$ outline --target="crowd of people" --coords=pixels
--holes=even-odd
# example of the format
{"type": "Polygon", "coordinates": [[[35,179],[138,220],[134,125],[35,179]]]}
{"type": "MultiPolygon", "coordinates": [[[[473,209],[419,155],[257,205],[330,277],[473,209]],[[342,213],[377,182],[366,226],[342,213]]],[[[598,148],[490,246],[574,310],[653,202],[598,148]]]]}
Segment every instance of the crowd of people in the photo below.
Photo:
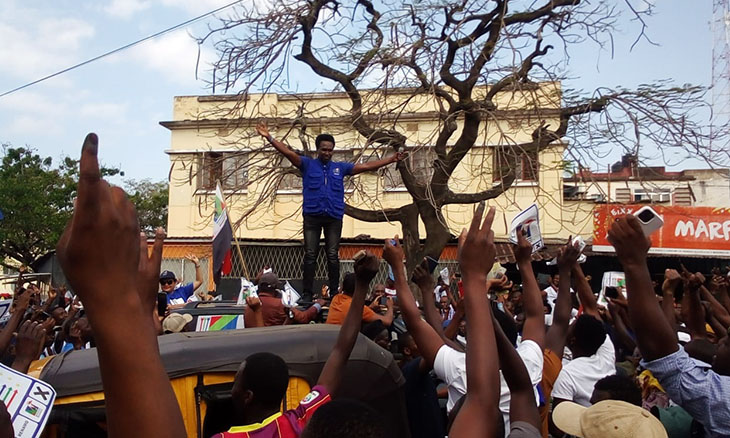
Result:
{"type": "MultiPolygon", "coordinates": [[[[392,437],[391,427],[365,401],[340,398],[338,394],[351,351],[360,332],[398,360],[405,382],[403,390],[411,436],[416,437],[730,437],[730,288],[728,272],[703,273],[667,269],[662,285],[654,286],[646,263],[650,243],[635,216],[615,217],[608,236],[624,269],[626,283],[600,305],[578,261],[581,252],[571,239],[558,251],[556,268],[547,288],[542,291],[533,271],[532,246],[520,230],[514,251],[518,273],[491,275],[496,253],[492,225],[497,211],[481,203],[470,226],[459,235],[458,279],[435,278],[426,259],[408,275],[403,261],[407,258],[397,238],[385,241],[382,256],[393,272],[389,284],[372,284],[382,261],[371,253],[357,254],[353,273],[345,274],[337,295],[320,298],[305,310],[283,304],[280,281],[273,271],[256,277],[257,293],[246,298],[246,328],[319,322],[341,326],[335,344],[311,392],[292,410],[280,412],[289,381],[289,370],[284,359],[265,350],[248,356],[237,371],[232,391],[234,426],[215,438],[262,437],[392,437]],[[395,320],[402,320],[405,330],[396,330],[395,320]]],[[[82,149],[80,181],[73,217],[58,245],[57,254],[75,296],[64,289],[50,289],[44,301],[37,286],[19,281],[10,316],[0,334],[3,361],[24,374],[35,359],[77,349],[96,347],[104,390],[108,436],[186,436],[182,415],[160,357],[157,337],[186,329],[192,317],[174,311],[190,299],[205,299],[199,269],[194,283],[181,285],[171,271],[160,271],[164,232],[158,229],[151,250],[139,230],[135,210],[123,191],[101,179],[97,159],[98,139],[90,133],[82,149]]],[[[0,419],[0,436],[14,436],[5,411],[0,419]]],[[[199,268],[199,259],[190,255],[189,260],[199,268]]]]}

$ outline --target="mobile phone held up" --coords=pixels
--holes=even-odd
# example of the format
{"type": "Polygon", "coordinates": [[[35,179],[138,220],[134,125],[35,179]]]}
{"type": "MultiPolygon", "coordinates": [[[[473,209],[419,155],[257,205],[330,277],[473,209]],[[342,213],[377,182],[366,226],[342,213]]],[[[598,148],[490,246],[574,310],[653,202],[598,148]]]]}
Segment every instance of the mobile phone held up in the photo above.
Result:
{"type": "Polygon", "coordinates": [[[649,206],[645,206],[640,209],[633,214],[639,221],[642,229],[645,236],[649,236],[663,226],[664,222],[662,218],[649,206]]]}

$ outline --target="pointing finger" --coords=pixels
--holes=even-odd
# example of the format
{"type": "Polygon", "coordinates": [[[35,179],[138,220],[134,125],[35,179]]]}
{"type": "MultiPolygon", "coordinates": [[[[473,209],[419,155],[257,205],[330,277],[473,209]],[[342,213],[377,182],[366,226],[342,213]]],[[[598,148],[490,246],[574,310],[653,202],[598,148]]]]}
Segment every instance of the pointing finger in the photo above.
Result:
{"type": "Polygon", "coordinates": [[[80,174],[78,188],[78,194],[77,205],[83,209],[97,205],[98,189],[101,179],[98,160],[98,138],[96,134],[91,133],[86,136],[82,147],[80,163],[80,174]]]}

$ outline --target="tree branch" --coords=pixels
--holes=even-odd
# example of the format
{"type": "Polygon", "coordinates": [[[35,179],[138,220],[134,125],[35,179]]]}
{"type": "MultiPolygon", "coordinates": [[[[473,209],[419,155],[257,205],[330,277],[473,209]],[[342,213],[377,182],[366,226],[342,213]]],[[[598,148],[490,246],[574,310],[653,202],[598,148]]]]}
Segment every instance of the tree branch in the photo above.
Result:
{"type": "Polygon", "coordinates": [[[499,196],[511,187],[515,180],[515,176],[514,169],[511,169],[509,174],[502,179],[498,184],[489,189],[480,192],[472,193],[455,193],[449,189],[444,199],[443,204],[465,204],[476,203],[484,200],[493,199],[499,196]]]}
{"type": "Polygon", "coordinates": [[[404,207],[376,210],[369,210],[357,208],[347,204],[345,206],[345,214],[355,219],[367,222],[389,222],[400,221],[402,218],[402,208],[404,207]]]}

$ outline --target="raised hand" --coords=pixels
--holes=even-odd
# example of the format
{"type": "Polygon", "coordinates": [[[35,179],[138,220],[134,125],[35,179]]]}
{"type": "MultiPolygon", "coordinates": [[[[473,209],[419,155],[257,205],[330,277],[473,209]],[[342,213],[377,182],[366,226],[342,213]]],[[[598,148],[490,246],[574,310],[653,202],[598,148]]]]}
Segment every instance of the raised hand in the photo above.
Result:
{"type": "Polygon", "coordinates": [[[32,293],[28,290],[16,296],[16,299],[14,303],[14,312],[25,312],[29,306],[31,298],[32,293]]]}
{"type": "Polygon", "coordinates": [[[435,282],[432,274],[428,272],[428,263],[426,258],[420,263],[420,264],[416,266],[413,272],[412,279],[415,284],[421,289],[422,293],[426,293],[428,291],[433,291],[435,286],[435,282]]]}
{"type": "Polygon", "coordinates": [[[253,311],[255,312],[259,311],[262,307],[262,303],[260,299],[258,297],[254,296],[247,296],[246,299],[247,306],[253,311]]]}
{"type": "Polygon", "coordinates": [[[614,247],[618,257],[622,265],[645,266],[648,251],[651,245],[650,240],[644,234],[641,228],[640,223],[636,217],[632,215],[627,216],[615,219],[608,233],[608,240],[614,247]]]}
{"type": "Polygon", "coordinates": [[[517,238],[518,242],[515,246],[515,258],[518,263],[528,263],[532,261],[532,254],[533,250],[532,245],[528,240],[526,236],[526,231],[520,227],[516,231],[517,238]]]}
{"type": "Polygon", "coordinates": [[[662,286],[663,290],[667,290],[668,287],[672,292],[676,286],[682,281],[682,278],[678,271],[674,269],[666,269],[665,272],[663,284],[662,286]]]}
{"type": "Polygon", "coordinates": [[[512,285],[507,276],[503,276],[499,278],[492,278],[487,281],[487,291],[499,291],[509,289],[511,289],[512,285]]]}
{"type": "Polygon", "coordinates": [[[145,233],[140,233],[139,248],[138,286],[137,290],[143,308],[152,314],[157,306],[157,299],[163,244],[166,234],[164,229],[160,227],[155,230],[155,239],[151,253],[148,249],[147,240],[145,233]]]}
{"type": "Polygon", "coordinates": [[[395,268],[402,264],[405,257],[403,250],[399,242],[398,235],[395,235],[394,239],[386,239],[383,254],[383,259],[390,264],[395,271],[395,268]]]}
{"type": "Polygon", "coordinates": [[[408,157],[408,153],[403,151],[399,151],[391,157],[393,163],[394,162],[400,162],[404,160],[408,157]]]}
{"type": "Polygon", "coordinates": [[[57,252],[62,268],[74,290],[80,296],[88,309],[107,308],[114,307],[118,304],[120,308],[129,307],[127,293],[119,293],[119,289],[136,294],[139,259],[139,228],[135,209],[121,188],[113,187],[101,178],[97,156],[98,148],[98,137],[94,134],[89,134],[84,142],[80,164],[80,177],[78,187],[78,195],[73,215],[57,245],[57,252]],[[114,284],[114,289],[108,286],[114,284]]]}
{"type": "Polygon", "coordinates": [[[378,258],[373,254],[368,252],[362,257],[355,261],[354,268],[356,278],[358,282],[369,284],[378,273],[380,264],[378,258]]]}
{"type": "Polygon", "coordinates": [[[267,125],[263,122],[259,122],[256,126],[256,130],[259,135],[263,137],[269,139],[270,135],[267,125]]]}
{"type": "Polygon", "coordinates": [[[18,332],[16,340],[16,356],[11,368],[23,373],[27,373],[29,367],[31,362],[38,359],[43,344],[45,340],[46,332],[42,325],[36,322],[25,321],[21,326],[18,332]]]}
{"type": "Polygon", "coordinates": [[[194,263],[196,267],[198,267],[200,263],[199,258],[194,254],[190,253],[186,255],[185,258],[186,259],[194,263]]]}
{"type": "Polygon", "coordinates": [[[107,410],[107,431],[110,438],[121,436],[142,436],[177,437],[186,435],[181,413],[161,360],[151,314],[154,310],[142,306],[142,296],[147,297],[149,276],[154,268],[160,268],[150,261],[140,270],[141,237],[135,208],[121,188],[111,186],[101,178],[98,159],[98,137],[92,133],[85,138],[80,158],[80,174],[74,212],[57,246],[57,255],[66,276],[73,289],[82,300],[95,335],[99,365],[107,410]]]}
{"type": "Polygon", "coordinates": [[[485,277],[493,265],[496,253],[496,248],[494,244],[494,233],[491,228],[495,215],[495,208],[491,206],[483,222],[484,203],[480,203],[473,217],[471,225],[468,231],[464,229],[459,237],[458,256],[461,272],[464,277],[472,275],[479,275],[485,277]]]}
{"type": "Polygon", "coordinates": [[[567,243],[564,247],[560,248],[558,256],[558,264],[559,268],[566,269],[572,269],[575,265],[580,255],[580,252],[575,244],[572,244],[572,239],[569,238],[567,243]]]}

